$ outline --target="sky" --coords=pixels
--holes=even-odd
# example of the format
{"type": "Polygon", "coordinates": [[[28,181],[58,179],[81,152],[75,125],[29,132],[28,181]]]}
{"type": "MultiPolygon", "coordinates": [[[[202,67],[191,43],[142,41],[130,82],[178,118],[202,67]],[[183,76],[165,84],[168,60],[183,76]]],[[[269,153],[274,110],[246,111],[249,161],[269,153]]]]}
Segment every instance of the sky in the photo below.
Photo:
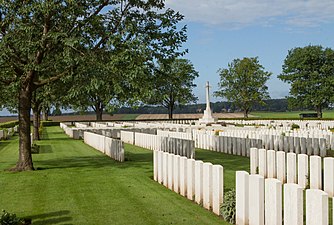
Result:
{"type": "MultiPolygon", "coordinates": [[[[205,103],[205,83],[209,80],[211,87],[211,102],[221,101],[225,99],[212,97],[212,93],[218,90],[219,75],[217,71],[221,68],[226,68],[233,59],[247,57],[258,57],[265,70],[273,73],[267,84],[271,98],[283,98],[289,94],[289,86],[278,79],[285,57],[292,48],[310,45],[320,45],[334,49],[334,0],[166,0],[166,6],[180,12],[185,17],[180,26],[187,25],[188,30],[187,34],[188,40],[183,46],[190,52],[183,57],[190,60],[200,75],[195,81],[197,85],[193,93],[199,98],[198,103],[205,103]]],[[[0,111],[0,115],[9,115],[8,110],[0,111]]]]}
{"type": "MultiPolygon", "coordinates": [[[[221,68],[228,68],[228,63],[237,58],[250,57],[258,57],[260,64],[268,71],[273,73],[267,84],[271,98],[283,98],[289,94],[289,85],[281,81],[276,77],[281,73],[283,63],[288,53],[292,48],[310,45],[320,45],[324,47],[334,48],[334,0],[217,0],[166,0],[166,5],[184,15],[184,21],[179,25],[187,25],[188,31],[188,40],[184,46],[190,52],[183,57],[190,60],[200,75],[195,81],[197,85],[193,92],[199,99],[199,103],[205,103],[205,83],[209,80],[211,88],[210,93],[218,90],[219,75],[217,71],[221,68]]],[[[211,102],[223,101],[224,99],[211,96],[211,102]]]]}

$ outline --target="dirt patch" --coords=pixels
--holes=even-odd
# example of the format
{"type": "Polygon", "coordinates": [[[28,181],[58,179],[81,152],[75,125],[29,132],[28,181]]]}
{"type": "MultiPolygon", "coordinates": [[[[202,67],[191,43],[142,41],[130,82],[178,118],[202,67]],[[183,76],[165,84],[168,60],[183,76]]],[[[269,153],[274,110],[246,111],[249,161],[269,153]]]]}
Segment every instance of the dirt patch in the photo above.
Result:
{"type": "MultiPolygon", "coordinates": [[[[168,115],[166,114],[142,114],[136,118],[137,120],[156,119],[168,119],[168,115]]],[[[212,115],[216,118],[243,118],[243,114],[241,113],[215,113],[212,115]]],[[[198,119],[203,117],[203,114],[174,114],[173,117],[175,119],[198,119]]]]}
{"type": "MultiPolygon", "coordinates": [[[[95,121],[96,119],[95,115],[63,115],[61,116],[50,116],[49,119],[53,121],[59,122],[64,121],[95,121]]],[[[161,120],[168,119],[168,115],[166,114],[142,114],[138,116],[137,115],[136,120],[161,120]]],[[[243,114],[241,113],[215,113],[212,115],[216,118],[243,118],[243,114]]],[[[175,119],[197,119],[202,118],[203,114],[174,114],[173,117],[175,119]]],[[[105,114],[104,113],[103,118],[104,121],[121,120],[126,117],[124,114],[117,114],[113,115],[105,114]]],[[[18,120],[18,118],[14,116],[12,117],[0,117],[0,123],[2,123],[10,121],[18,120]]]]}
{"type": "Polygon", "coordinates": [[[0,117],[0,123],[6,123],[4,122],[14,121],[18,120],[18,117],[16,116],[10,116],[8,117],[0,117]]]}

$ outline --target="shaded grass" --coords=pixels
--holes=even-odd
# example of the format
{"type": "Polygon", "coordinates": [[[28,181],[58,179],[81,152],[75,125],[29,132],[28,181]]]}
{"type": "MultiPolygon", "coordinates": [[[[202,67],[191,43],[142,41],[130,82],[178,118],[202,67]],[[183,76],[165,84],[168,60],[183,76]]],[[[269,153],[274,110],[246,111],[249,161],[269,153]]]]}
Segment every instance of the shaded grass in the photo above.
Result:
{"type": "Polygon", "coordinates": [[[249,172],[250,170],[250,159],[246,157],[232,155],[218,152],[211,151],[200,149],[196,149],[196,160],[201,160],[204,162],[210,162],[213,164],[219,164],[223,166],[224,170],[224,187],[225,191],[230,189],[235,188],[235,172],[239,170],[243,170],[249,172]]]}
{"type": "Polygon", "coordinates": [[[118,163],[88,146],[81,141],[67,138],[58,127],[47,127],[43,138],[49,138],[38,142],[41,152],[33,155],[35,171],[12,173],[3,170],[15,165],[17,158],[18,141],[16,137],[9,141],[0,142],[0,207],[21,217],[33,218],[33,224],[78,224],[82,225],[131,224],[229,224],[210,212],[152,180],[153,173],[152,162],[152,152],[144,149],[129,145],[125,145],[126,157],[127,161],[123,163],[118,163]]]}
{"type": "MultiPolygon", "coordinates": [[[[276,119],[274,118],[283,119],[300,119],[299,113],[317,113],[314,111],[299,111],[281,112],[263,112],[257,111],[259,112],[251,112],[250,114],[258,118],[269,119],[276,119]]],[[[323,111],[323,118],[326,119],[334,119],[334,110],[325,110],[327,111],[323,111]]]]}

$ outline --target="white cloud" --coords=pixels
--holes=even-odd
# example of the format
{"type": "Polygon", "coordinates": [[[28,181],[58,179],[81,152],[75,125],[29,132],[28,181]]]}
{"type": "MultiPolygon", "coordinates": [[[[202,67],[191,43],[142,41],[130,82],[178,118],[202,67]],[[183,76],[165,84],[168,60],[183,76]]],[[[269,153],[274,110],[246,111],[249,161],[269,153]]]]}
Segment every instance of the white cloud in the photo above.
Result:
{"type": "Polygon", "coordinates": [[[330,22],[334,21],[334,0],[166,0],[166,6],[181,12],[185,17],[186,21],[189,21],[203,23],[209,25],[223,25],[230,28],[235,28],[253,25],[271,26],[272,24],[279,23],[287,26],[306,27],[311,27],[320,25],[322,23],[330,22]]]}

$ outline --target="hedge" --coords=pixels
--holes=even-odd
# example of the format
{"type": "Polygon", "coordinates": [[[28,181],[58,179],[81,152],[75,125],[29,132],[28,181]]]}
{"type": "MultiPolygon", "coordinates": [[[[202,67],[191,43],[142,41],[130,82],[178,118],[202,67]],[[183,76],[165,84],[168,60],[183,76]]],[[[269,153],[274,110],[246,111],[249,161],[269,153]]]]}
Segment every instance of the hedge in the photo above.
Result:
{"type": "Polygon", "coordinates": [[[41,125],[42,127],[55,126],[59,126],[60,124],[60,122],[52,121],[41,121],[41,125]]]}
{"type": "Polygon", "coordinates": [[[20,123],[17,121],[8,121],[10,122],[0,123],[0,128],[11,128],[16,126],[20,123]]]}

